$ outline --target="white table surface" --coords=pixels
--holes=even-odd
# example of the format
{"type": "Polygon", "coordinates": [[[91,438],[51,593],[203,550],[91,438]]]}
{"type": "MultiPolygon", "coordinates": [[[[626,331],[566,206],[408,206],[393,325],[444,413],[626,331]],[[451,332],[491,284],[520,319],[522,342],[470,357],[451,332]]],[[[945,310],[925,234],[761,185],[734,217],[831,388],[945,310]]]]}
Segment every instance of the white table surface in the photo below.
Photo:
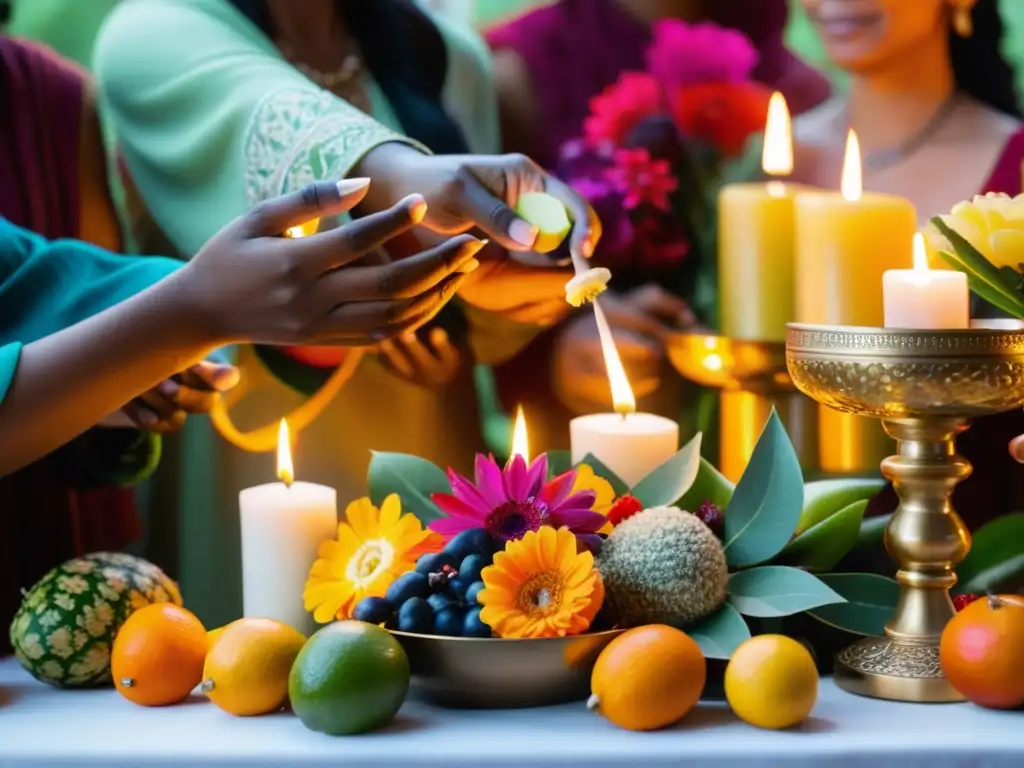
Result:
{"type": "Polygon", "coordinates": [[[306,730],[295,716],[284,714],[252,718],[233,718],[197,697],[182,705],[159,709],[136,707],[111,690],[59,691],[35,682],[11,658],[0,660],[0,768],[98,765],[107,768],[139,768],[156,765],[204,768],[213,766],[391,768],[547,768],[570,766],[593,768],[671,766],[690,768],[753,766],[824,768],[1022,768],[1024,764],[1024,712],[992,712],[966,704],[926,706],[873,701],[845,694],[825,679],[812,718],[795,732],[763,732],[737,721],[722,704],[703,704],[676,729],[642,735],[619,730],[580,704],[541,709],[510,711],[449,711],[414,702],[406,703],[393,727],[365,736],[334,738],[306,730]]]}

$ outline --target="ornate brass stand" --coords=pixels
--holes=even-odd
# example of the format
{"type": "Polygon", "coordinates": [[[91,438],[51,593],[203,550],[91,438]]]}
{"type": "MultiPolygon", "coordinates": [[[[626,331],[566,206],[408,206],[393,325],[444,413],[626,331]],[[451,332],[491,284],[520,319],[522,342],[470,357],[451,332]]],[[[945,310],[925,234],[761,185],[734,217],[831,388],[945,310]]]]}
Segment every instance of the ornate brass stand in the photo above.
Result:
{"type": "Polygon", "coordinates": [[[900,600],[882,638],[867,638],[842,651],[836,659],[835,682],[848,691],[878,698],[916,702],[948,702],[962,700],[943,675],[938,660],[938,643],[945,625],[955,613],[948,592],[956,582],[955,568],[970,551],[970,534],[950,504],[951,490],[971,473],[971,464],[955,453],[955,437],[969,426],[969,418],[1013,410],[1024,402],[1024,325],[1001,323],[959,331],[923,331],[789,324],[786,363],[795,386],[817,401],[838,411],[881,419],[886,432],[897,441],[897,454],[882,461],[882,471],[892,482],[901,502],[886,532],[886,548],[899,566],[900,600]]]}
{"type": "Polygon", "coordinates": [[[718,466],[721,472],[735,483],[741,476],[770,412],[774,408],[786,427],[802,465],[807,471],[818,468],[818,446],[817,405],[795,389],[786,368],[785,344],[781,342],[738,340],[709,334],[677,333],[668,338],[666,346],[670,362],[683,377],[699,385],[721,391],[721,448],[718,466]]]}

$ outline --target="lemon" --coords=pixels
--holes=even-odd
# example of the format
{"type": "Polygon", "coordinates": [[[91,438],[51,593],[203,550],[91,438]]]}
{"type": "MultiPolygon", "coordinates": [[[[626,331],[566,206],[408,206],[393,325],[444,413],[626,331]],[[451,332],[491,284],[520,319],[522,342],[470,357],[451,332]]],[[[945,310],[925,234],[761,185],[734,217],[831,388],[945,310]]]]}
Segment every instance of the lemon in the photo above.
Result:
{"type": "Polygon", "coordinates": [[[725,675],[725,690],[727,701],[738,717],[754,726],[767,729],[783,729],[799,724],[808,716],[816,703],[819,678],[815,663],[807,648],[794,639],[779,635],[762,635],[748,640],[737,648],[728,664],[725,675]]]}
{"type": "Polygon", "coordinates": [[[545,192],[531,192],[520,195],[515,212],[524,220],[537,228],[539,232],[533,250],[538,253],[547,253],[556,249],[570,232],[572,225],[564,205],[556,198],[545,192]]]}
{"type": "Polygon", "coordinates": [[[224,631],[235,622],[232,622],[228,624],[208,631],[206,637],[207,637],[208,647],[212,648],[213,645],[224,631]]]}
{"type": "Polygon", "coordinates": [[[306,641],[304,635],[288,625],[275,620],[260,618],[246,618],[234,622],[220,629],[208,651],[204,667],[201,689],[216,706],[232,715],[243,716],[267,714],[281,709],[288,699],[288,676],[293,663],[306,641]]]}

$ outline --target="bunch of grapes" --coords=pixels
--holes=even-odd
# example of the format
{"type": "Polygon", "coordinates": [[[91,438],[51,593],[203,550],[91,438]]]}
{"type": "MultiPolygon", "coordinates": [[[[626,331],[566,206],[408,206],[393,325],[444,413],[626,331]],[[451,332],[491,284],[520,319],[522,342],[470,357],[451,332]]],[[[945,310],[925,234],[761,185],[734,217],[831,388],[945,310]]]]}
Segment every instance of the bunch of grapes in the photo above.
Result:
{"type": "Polygon", "coordinates": [[[414,571],[403,574],[392,583],[384,597],[366,597],[356,605],[352,618],[405,632],[431,635],[480,638],[492,637],[491,628],[481,620],[477,596],[484,587],[481,571],[493,562],[494,553],[500,548],[486,530],[479,528],[464,531],[450,540],[441,552],[423,555],[418,560],[414,571]]]}

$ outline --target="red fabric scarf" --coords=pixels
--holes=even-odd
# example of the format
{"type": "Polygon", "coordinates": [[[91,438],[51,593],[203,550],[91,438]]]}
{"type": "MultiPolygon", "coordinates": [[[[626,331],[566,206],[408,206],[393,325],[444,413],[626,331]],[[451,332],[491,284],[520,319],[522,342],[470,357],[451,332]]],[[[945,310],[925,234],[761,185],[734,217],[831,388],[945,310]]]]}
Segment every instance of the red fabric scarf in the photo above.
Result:
{"type": "MultiPolygon", "coordinates": [[[[79,237],[79,150],[86,74],[41,46],[0,36],[0,216],[51,239],[79,237]]],[[[8,650],[6,626],[20,603],[20,590],[30,588],[45,572],[69,557],[91,551],[120,549],[141,534],[132,490],[113,487],[82,489],[70,488],[49,460],[45,459],[0,480],[0,655],[8,650]]]]}

